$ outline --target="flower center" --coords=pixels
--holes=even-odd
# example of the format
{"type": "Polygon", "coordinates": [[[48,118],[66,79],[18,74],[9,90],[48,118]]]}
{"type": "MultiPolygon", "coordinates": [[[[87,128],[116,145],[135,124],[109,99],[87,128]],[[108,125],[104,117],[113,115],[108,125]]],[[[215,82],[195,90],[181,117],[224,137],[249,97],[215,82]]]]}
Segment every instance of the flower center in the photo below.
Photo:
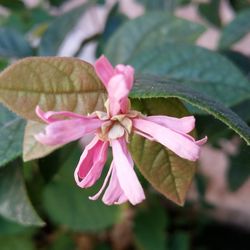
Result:
{"type": "Polygon", "coordinates": [[[100,129],[98,134],[99,138],[105,141],[109,140],[113,140],[124,136],[127,142],[129,141],[129,136],[132,130],[133,124],[132,120],[140,114],[139,112],[135,111],[131,111],[127,114],[119,114],[108,118],[108,114],[103,112],[96,112],[96,113],[99,118],[100,119],[104,121],[100,129]]]}

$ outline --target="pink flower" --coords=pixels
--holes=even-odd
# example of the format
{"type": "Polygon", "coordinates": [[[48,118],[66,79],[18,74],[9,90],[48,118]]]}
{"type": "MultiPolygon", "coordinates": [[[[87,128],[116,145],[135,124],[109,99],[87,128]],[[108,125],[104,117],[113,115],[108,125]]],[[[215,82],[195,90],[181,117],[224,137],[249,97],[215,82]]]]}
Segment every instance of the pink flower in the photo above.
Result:
{"type": "Polygon", "coordinates": [[[133,132],[145,137],[150,140],[157,141],[181,157],[193,161],[197,160],[199,156],[200,146],[206,142],[207,138],[197,141],[191,136],[188,133],[194,129],[195,124],[195,120],[193,116],[178,118],[163,116],[151,116],[147,117],[136,111],[130,110],[130,102],[128,96],[133,85],[134,77],[134,69],[130,66],[118,65],[114,68],[103,55],[95,62],[95,70],[108,92],[108,99],[105,105],[107,112],[96,111],[90,115],[85,116],[66,111],[58,112],[54,112],[50,111],[45,113],[37,106],[36,113],[47,124],[45,131],[34,136],[41,143],[48,145],[62,145],[82,137],[87,134],[91,133],[95,135],[93,140],[86,147],[81,156],[75,171],[74,175],[76,183],[82,188],[91,187],[100,177],[106,161],[108,152],[108,147],[112,146],[113,159],[107,175],[99,192],[89,199],[97,200],[101,194],[104,193],[102,199],[105,204],[119,204],[128,201],[134,205],[141,202],[145,197],[143,190],[134,170],[134,164],[130,153],[127,148],[127,143],[129,143],[129,135],[133,132]]]}

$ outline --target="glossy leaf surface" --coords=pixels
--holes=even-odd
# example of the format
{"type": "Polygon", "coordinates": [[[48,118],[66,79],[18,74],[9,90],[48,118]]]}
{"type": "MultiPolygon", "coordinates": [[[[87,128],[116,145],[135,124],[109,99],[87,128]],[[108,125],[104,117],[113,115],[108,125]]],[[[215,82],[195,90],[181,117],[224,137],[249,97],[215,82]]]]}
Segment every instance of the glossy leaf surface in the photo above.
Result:
{"type": "Polygon", "coordinates": [[[204,27],[200,25],[177,18],[173,16],[167,12],[153,12],[145,15],[136,19],[130,21],[121,26],[117,31],[110,39],[106,47],[105,54],[114,64],[122,63],[126,63],[130,61],[130,58],[142,50],[162,44],[166,42],[172,42],[174,43],[179,41],[184,42],[194,42],[203,31],[204,33],[204,27]]]}
{"type": "Polygon", "coordinates": [[[232,129],[244,139],[246,143],[250,145],[250,129],[248,125],[235,113],[229,109],[225,107],[221,102],[216,101],[205,94],[203,94],[195,90],[190,89],[183,85],[174,83],[168,80],[163,80],[156,77],[151,78],[149,77],[141,77],[136,79],[136,83],[132,92],[130,96],[134,98],[158,98],[162,97],[165,98],[172,97],[176,97],[212,115],[224,123],[230,128],[232,129]]]}
{"type": "Polygon", "coordinates": [[[226,105],[231,106],[236,104],[250,97],[250,85],[248,80],[234,64],[226,58],[214,52],[194,45],[172,43],[168,43],[163,46],[157,47],[152,47],[131,58],[130,63],[132,65],[136,68],[137,72],[151,74],[167,78],[176,81],[176,85],[181,84],[206,94],[222,102],[226,105]]]}

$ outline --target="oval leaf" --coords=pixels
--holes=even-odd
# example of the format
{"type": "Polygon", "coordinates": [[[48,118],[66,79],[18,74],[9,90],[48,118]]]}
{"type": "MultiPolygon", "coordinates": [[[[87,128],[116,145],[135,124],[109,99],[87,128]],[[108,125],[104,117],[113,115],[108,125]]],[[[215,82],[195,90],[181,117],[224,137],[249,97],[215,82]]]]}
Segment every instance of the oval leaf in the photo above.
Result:
{"type": "Polygon", "coordinates": [[[0,99],[5,105],[18,114],[28,119],[36,121],[40,121],[35,112],[35,106],[40,105],[44,111],[53,110],[65,110],[83,114],[91,113],[95,110],[102,110],[106,97],[106,93],[102,84],[96,75],[92,65],[86,62],[74,58],[48,57],[41,58],[37,57],[30,57],[22,60],[12,65],[0,74],[0,99]]]}
{"type": "Polygon", "coordinates": [[[61,146],[50,146],[39,143],[34,137],[34,135],[39,133],[45,129],[46,124],[32,121],[28,121],[28,122],[25,128],[23,144],[23,158],[24,162],[36,159],[41,158],[49,154],[61,146]]]}
{"type": "Polygon", "coordinates": [[[196,107],[212,115],[224,123],[230,128],[232,129],[244,139],[249,146],[250,144],[250,129],[248,125],[235,113],[231,110],[227,108],[221,103],[210,97],[197,91],[193,90],[175,82],[174,83],[169,80],[152,77],[146,76],[148,77],[140,77],[136,79],[136,83],[130,96],[133,98],[158,98],[163,97],[167,98],[172,97],[176,97],[191,104],[196,107]]]}
{"type": "Polygon", "coordinates": [[[215,97],[226,105],[229,106],[235,105],[244,100],[250,98],[250,85],[248,80],[234,64],[226,58],[221,55],[206,49],[197,46],[185,44],[176,44],[168,43],[163,46],[151,48],[142,52],[131,59],[129,63],[137,69],[137,72],[151,74],[159,76],[163,76],[176,81],[176,85],[180,83],[201,92],[209,95],[214,98],[215,97]]]}
{"type": "Polygon", "coordinates": [[[166,42],[175,42],[179,41],[192,42],[196,40],[200,34],[204,32],[204,27],[198,24],[194,23],[175,17],[167,12],[153,12],[144,15],[131,21],[127,22],[122,26],[118,30],[110,39],[106,47],[105,52],[106,56],[115,64],[128,62],[131,56],[146,48],[154,46],[159,45],[166,42]]]}
{"type": "MultiPolygon", "coordinates": [[[[150,141],[138,135],[133,135],[129,145],[132,156],[136,164],[146,179],[151,183],[154,188],[163,194],[169,199],[180,205],[183,205],[185,200],[186,194],[190,186],[192,180],[195,173],[196,165],[195,163],[181,158],[162,145],[156,142],[150,141]]],[[[167,115],[177,117],[181,117],[189,115],[185,108],[178,99],[172,98],[166,99],[160,98],[158,99],[139,99],[133,100],[133,105],[138,110],[140,110],[148,115],[157,115],[155,114],[167,115]]]]}

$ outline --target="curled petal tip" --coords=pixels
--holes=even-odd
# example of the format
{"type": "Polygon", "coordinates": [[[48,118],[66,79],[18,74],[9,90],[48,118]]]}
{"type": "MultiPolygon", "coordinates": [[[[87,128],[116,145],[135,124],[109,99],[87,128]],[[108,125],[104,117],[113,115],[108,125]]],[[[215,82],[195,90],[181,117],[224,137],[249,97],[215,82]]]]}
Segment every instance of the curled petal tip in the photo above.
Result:
{"type": "Polygon", "coordinates": [[[199,146],[202,146],[203,145],[207,142],[208,138],[206,135],[205,137],[197,141],[196,140],[196,144],[199,146]]]}
{"type": "Polygon", "coordinates": [[[35,109],[35,111],[37,115],[40,119],[46,123],[48,123],[48,119],[46,117],[46,113],[41,109],[39,105],[37,105],[35,109]]]}

